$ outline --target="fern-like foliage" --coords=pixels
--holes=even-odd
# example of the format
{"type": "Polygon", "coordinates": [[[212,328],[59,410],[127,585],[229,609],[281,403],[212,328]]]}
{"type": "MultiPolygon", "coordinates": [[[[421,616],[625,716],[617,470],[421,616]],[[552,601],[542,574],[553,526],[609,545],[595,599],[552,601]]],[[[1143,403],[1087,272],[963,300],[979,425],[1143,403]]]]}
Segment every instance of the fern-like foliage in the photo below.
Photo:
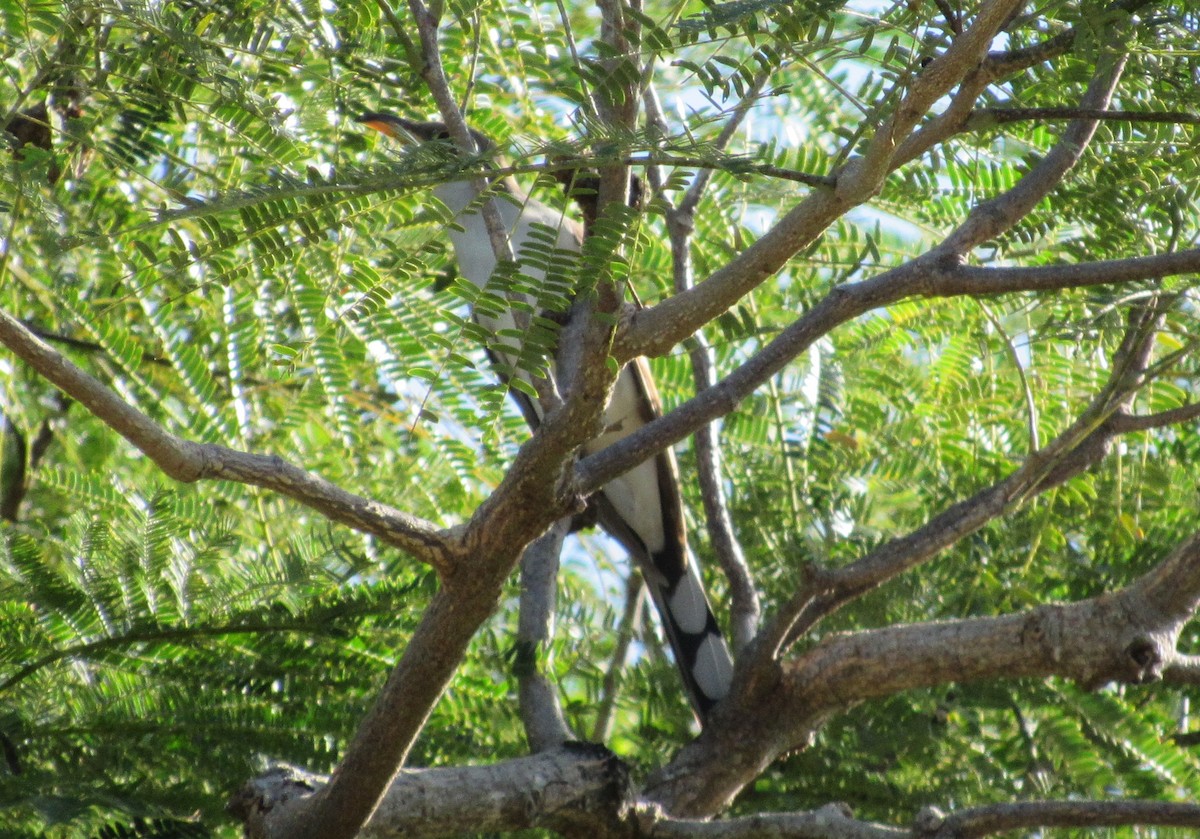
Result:
{"type": "MultiPolygon", "coordinates": [[[[957,4],[750,0],[626,8],[630,53],[606,48],[590,5],[448,1],[439,41],[472,125],[494,137],[499,153],[466,160],[436,142],[396,154],[363,135],[350,117],[369,109],[431,117],[417,61],[377,2],[0,2],[0,47],[8,79],[0,98],[0,305],[169,431],[187,439],[282,456],[349,489],[446,527],[463,523],[498,483],[529,430],[506,394],[549,368],[566,310],[605,283],[649,306],[677,292],[662,202],[679,200],[698,171],[711,171],[688,253],[698,281],[722,268],[859,153],[928,60],[942,54],[971,13],[957,4]],[[457,276],[446,238],[451,214],[428,195],[430,186],[512,167],[538,200],[578,214],[545,172],[557,156],[667,161],[646,207],[605,207],[580,254],[562,252],[542,229],[481,290],[457,276]],[[667,124],[616,129],[600,119],[596,103],[652,78],[667,124]],[[45,105],[52,143],[22,143],[7,127],[45,105]],[[521,308],[520,329],[490,335],[471,316],[521,308]],[[715,142],[727,118],[743,105],[750,114],[730,146],[715,142]]],[[[173,486],[108,428],[0,352],[0,527],[0,836],[236,836],[222,811],[226,795],[271,759],[329,769],[405,644],[437,582],[408,558],[269,494],[232,482],[173,486]]],[[[1109,374],[1130,309],[1157,292],[1174,296],[1154,351],[1172,359],[1136,396],[1135,412],[1163,412],[1197,400],[1195,277],[1185,276],[1111,290],[895,303],[826,334],[719,424],[732,518],[769,612],[793,595],[810,562],[839,567],[997,480],[1069,423],[1109,374]]],[[[829,722],[813,747],[774,766],[737,804],[745,813],[849,801],[862,817],[904,821],[930,802],[978,803],[1025,797],[1197,797],[1196,759],[1172,739],[1179,710],[1170,691],[1091,694],[1050,682],[946,686],[866,704],[829,722]]],[[[1125,586],[1195,527],[1195,429],[1183,427],[1125,436],[1112,458],[948,549],[933,564],[830,616],[820,631],[1008,612],[1125,586]]],[[[872,202],[835,221],[779,271],[705,328],[719,377],[729,374],[833,289],[900,265],[944,239],[977,204],[1010,188],[1058,141],[1064,120],[980,122],[891,173],[872,202]]],[[[1107,121],[1066,181],[1015,226],[971,254],[982,265],[1061,264],[1195,247],[1200,168],[1194,124],[1107,121]]],[[[602,695],[628,568],[602,540],[585,537],[567,549],[547,665],[575,731],[590,732],[601,701],[614,699],[613,749],[647,770],[671,756],[693,725],[649,628],[618,676],[616,697],[602,695]]],[[[412,752],[415,764],[478,762],[524,751],[513,695],[514,582],[412,752]]],[[[1053,108],[1076,104],[1104,50],[1109,3],[1052,0],[1011,21],[995,48],[1032,49],[1074,31],[1073,49],[989,86],[979,106],[1053,108]]],[[[1113,108],[1198,113],[1195,8],[1168,0],[1127,21],[1129,57],[1113,108]]],[[[682,349],[651,362],[668,409],[695,393],[689,358],[682,349]]],[[[685,480],[691,544],[712,569],[697,482],[685,480]]],[[[687,442],[678,447],[684,475],[695,472],[687,442]]]]}

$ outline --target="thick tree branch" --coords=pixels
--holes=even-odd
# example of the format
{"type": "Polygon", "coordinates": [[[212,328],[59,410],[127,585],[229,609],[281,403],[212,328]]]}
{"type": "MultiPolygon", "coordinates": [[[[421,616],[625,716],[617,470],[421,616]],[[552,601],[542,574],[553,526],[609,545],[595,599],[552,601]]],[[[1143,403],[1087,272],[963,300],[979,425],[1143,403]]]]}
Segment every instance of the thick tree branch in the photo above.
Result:
{"type": "Polygon", "coordinates": [[[1111,110],[1081,107],[1045,107],[1039,108],[998,107],[973,110],[965,126],[969,131],[1019,121],[1039,120],[1043,121],[1066,120],[1112,121],[1135,123],[1200,125],[1200,115],[1182,111],[1143,111],[1111,110]]]}
{"type": "Polygon", "coordinates": [[[1187,656],[1181,655],[1167,665],[1164,671],[1164,681],[1171,684],[1186,685],[1200,685],[1200,656],[1193,655],[1187,656]]]}
{"type": "Polygon", "coordinates": [[[1011,615],[896,626],[831,636],[784,666],[783,685],[804,710],[803,716],[845,707],[847,700],[886,696],[918,687],[999,677],[1056,676],[1074,679],[1090,689],[1111,681],[1138,684],[1161,678],[1164,663],[1175,658],[1174,641],[1200,601],[1200,534],[1182,543],[1157,567],[1124,590],[1071,604],[1054,604],[1011,615]]]}
{"type": "MultiPolygon", "coordinates": [[[[1028,69],[1066,54],[1071,50],[1081,31],[1080,27],[1073,27],[1042,42],[1011,50],[989,52],[983,65],[985,69],[993,78],[1005,77],[1028,69]]],[[[1119,0],[1107,7],[1106,12],[1122,11],[1132,15],[1142,8],[1153,5],[1156,0],[1119,0]]],[[[1091,33],[1089,27],[1083,32],[1091,33]]]]}
{"type": "MultiPolygon", "coordinates": [[[[361,838],[408,837],[418,839],[541,828],[571,834],[582,830],[593,836],[609,836],[626,817],[630,799],[627,769],[610,751],[590,744],[572,744],[531,756],[489,765],[405,770],[398,774],[360,834],[361,838]]],[[[280,810],[304,810],[307,802],[323,793],[327,779],[286,769],[277,769],[247,783],[232,799],[227,808],[245,823],[250,839],[280,835],[273,826],[280,810]]]]}
{"type": "Polygon", "coordinates": [[[781,668],[776,683],[765,685],[745,705],[724,703],[716,720],[668,766],[652,777],[645,795],[676,816],[706,816],[720,810],[738,790],[781,753],[804,744],[829,717],[861,701],[921,687],[986,679],[1056,676],[1076,680],[1089,689],[1111,681],[1137,684],[1160,679],[1176,661],[1189,662],[1174,650],[1179,634],[1200,601],[1200,537],[1199,533],[1178,546],[1158,567],[1121,591],[1069,604],[1050,604],[1017,614],[895,626],[830,636],[781,668]]]}
{"type": "Polygon", "coordinates": [[[1184,406],[1149,415],[1119,415],[1114,418],[1114,425],[1117,430],[1122,433],[1150,430],[1191,421],[1200,418],[1200,403],[1193,403],[1184,406]]]}
{"type": "Polygon", "coordinates": [[[932,807],[921,811],[911,829],[892,827],[854,819],[844,805],[831,804],[811,812],[768,814],[712,821],[660,819],[644,831],[652,839],[970,839],[1020,830],[1059,828],[1081,829],[1126,826],[1149,826],[1200,827],[1200,804],[1156,801],[1058,801],[1048,800],[1005,803],[965,809],[946,814],[932,807]]]}
{"type": "Polygon", "coordinates": [[[375,537],[406,552],[444,574],[455,562],[457,538],[450,532],[371,499],[355,495],[276,456],[255,455],[214,444],[199,444],[173,435],[40,339],[7,313],[0,310],[0,342],[32,368],[114,430],[153,461],[170,478],[187,483],[203,480],[229,480],[261,487],[283,494],[338,522],[375,537]]]}
{"type": "MultiPolygon", "coordinates": [[[[714,821],[673,819],[654,809],[633,812],[626,768],[610,753],[599,747],[575,744],[530,757],[481,766],[407,770],[400,774],[361,833],[361,837],[430,839],[479,832],[508,832],[532,828],[548,829],[566,835],[660,839],[892,839],[960,839],[1035,828],[1082,828],[1144,825],[1200,827],[1200,805],[1154,801],[1028,801],[969,808],[947,814],[931,807],[919,813],[912,828],[900,828],[855,819],[846,805],[830,804],[811,812],[765,814],[714,821]]],[[[264,827],[279,806],[292,807],[319,792],[326,779],[281,766],[247,783],[230,801],[227,809],[246,824],[250,839],[265,835],[264,827]]]]}
{"type": "Polygon", "coordinates": [[[264,815],[260,835],[266,839],[352,839],[373,813],[431,712],[462,660],[469,643],[481,623],[494,612],[502,582],[519,556],[493,556],[471,558],[478,563],[454,588],[446,587],[437,592],[370,712],[363,719],[328,785],[310,798],[289,802],[264,815]]]}
{"type": "Polygon", "coordinates": [[[970,839],[1014,831],[1054,828],[1070,828],[1083,829],[1128,826],[1168,826],[1200,829],[1200,805],[1179,802],[1126,800],[1122,801],[1033,801],[1005,803],[965,809],[948,815],[926,811],[913,839],[970,839]]]}
{"type": "Polygon", "coordinates": [[[709,821],[660,818],[646,826],[644,833],[651,839],[912,839],[913,831],[854,819],[847,806],[842,804],[829,804],[814,811],[790,813],[773,813],[709,821]]]}
{"type": "Polygon", "coordinates": [[[1165,560],[1141,578],[1128,589],[1130,596],[1145,602],[1160,616],[1181,625],[1192,618],[1200,604],[1200,534],[1184,543],[1165,560]]]}

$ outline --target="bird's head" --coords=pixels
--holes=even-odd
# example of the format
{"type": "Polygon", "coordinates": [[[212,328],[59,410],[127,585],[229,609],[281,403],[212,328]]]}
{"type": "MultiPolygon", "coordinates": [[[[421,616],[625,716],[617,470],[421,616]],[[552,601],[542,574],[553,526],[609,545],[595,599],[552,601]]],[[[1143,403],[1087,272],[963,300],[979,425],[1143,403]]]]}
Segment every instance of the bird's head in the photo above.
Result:
{"type": "MultiPolygon", "coordinates": [[[[356,121],[406,145],[416,145],[423,142],[438,141],[450,141],[450,135],[444,123],[415,121],[387,112],[372,112],[356,117],[356,121]]],[[[483,134],[472,129],[471,134],[479,151],[484,152],[493,148],[494,144],[483,134]]]]}

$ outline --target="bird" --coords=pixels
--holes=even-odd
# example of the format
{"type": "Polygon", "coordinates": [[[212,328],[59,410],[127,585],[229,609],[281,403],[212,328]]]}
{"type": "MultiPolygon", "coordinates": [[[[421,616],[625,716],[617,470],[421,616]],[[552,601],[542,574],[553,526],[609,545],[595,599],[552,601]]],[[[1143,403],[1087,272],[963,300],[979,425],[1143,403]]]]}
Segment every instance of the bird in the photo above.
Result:
{"type": "MultiPolygon", "coordinates": [[[[696,559],[688,548],[677,464],[669,447],[605,485],[592,499],[600,526],[627,550],[642,572],[671,647],[687,695],[698,719],[703,725],[713,707],[729,693],[733,670],[732,658],[708,600],[696,559]]],[[[486,286],[498,262],[477,201],[477,188],[465,176],[433,187],[433,194],[455,217],[448,230],[460,274],[480,289],[486,286]]],[[[529,197],[509,177],[491,186],[508,194],[493,203],[505,228],[512,251],[520,262],[523,248],[554,233],[558,249],[580,253],[585,230],[564,212],[529,197]]],[[[603,450],[660,416],[663,409],[646,360],[640,356],[622,367],[603,415],[602,432],[581,448],[584,456],[603,450]]],[[[391,113],[375,112],[356,117],[358,122],[408,146],[437,141],[449,143],[450,135],[443,123],[415,121],[391,113]]],[[[511,310],[497,312],[490,306],[486,312],[475,311],[474,320],[494,335],[518,328],[511,310]]],[[[509,388],[531,428],[536,431],[543,411],[524,389],[509,388]]],[[[521,375],[513,358],[495,348],[488,353],[503,375],[521,375]]],[[[522,272],[538,281],[546,275],[539,264],[522,264],[522,272]]],[[[470,131],[481,154],[495,148],[485,135],[470,131]]]]}

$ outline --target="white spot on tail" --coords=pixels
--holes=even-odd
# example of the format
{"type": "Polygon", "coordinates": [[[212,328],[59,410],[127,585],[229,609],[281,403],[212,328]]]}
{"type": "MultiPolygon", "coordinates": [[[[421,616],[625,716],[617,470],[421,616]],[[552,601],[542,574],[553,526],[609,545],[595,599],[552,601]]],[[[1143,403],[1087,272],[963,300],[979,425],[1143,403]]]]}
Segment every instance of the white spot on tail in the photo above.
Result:
{"type": "Polygon", "coordinates": [[[709,607],[700,582],[695,573],[694,568],[689,567],[688,571],[679,582],[668,604],[673,621],[685,632],[692,635],[704,632],[708,624],[709,607]]]}
{"type": "Polygon", "coordinates": [[[733,666],[729,653],[724,641],[720,636],[709,633],[700,644],[692,673],[693,678],[700,691],[711,700],[720,700],[728,694],[732,678],[733,666]]]}

